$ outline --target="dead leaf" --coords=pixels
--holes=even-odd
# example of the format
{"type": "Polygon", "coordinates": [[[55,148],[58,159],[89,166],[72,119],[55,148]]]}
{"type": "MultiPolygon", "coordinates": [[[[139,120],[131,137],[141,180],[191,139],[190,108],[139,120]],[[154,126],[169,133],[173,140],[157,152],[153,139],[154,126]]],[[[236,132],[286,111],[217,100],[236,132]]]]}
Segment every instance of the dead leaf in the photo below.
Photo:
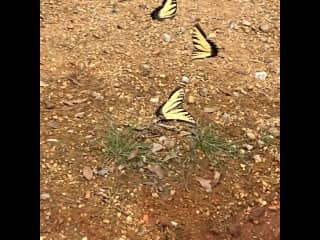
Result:
{"type": "Polygon", "coordinates": [[[128,156],[128,160],[134,159],[138,154],[138,149],[135,149],[131,151],[128,156]]]}
{"type": "Polygon", "coordinates": [[[212,192],[212,186],[211,184],[212,180],[210,180],[199,177],[194,178],[199,182],[201,186],[205,188],[206,192],[212,192]]]}
{"type": "Polygon", "coordinates": [[[83,175],[87,180],[91,180],[93,176],[93,172],[91,168],[87,166],[86,165],[83,169],[83,175]]]}
{"type": "Polygon", "coordinates": [[[164,172],[163,170],[159,165],[155,164],[149,164],[147,167],[148,170],[154,173],[161,179],[164,177],[164,172]]]}
{"type": "Polygon", "coordinates": [[[157,143],[153,143],[151,151],[153,152],[151,153],[155,153],[163,149],[165,147],[162,145],[157,143]]]}

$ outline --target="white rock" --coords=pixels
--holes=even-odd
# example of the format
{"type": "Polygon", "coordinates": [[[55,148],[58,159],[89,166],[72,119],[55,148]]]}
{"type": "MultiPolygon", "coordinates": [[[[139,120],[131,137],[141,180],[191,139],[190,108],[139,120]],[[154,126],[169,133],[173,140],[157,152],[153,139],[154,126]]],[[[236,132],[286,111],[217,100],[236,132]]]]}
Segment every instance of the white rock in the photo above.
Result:
{"type": "Polygon", "coordinates": [[[263,71],[259,72],[256,72],[255,75],[256,79],[263,80],[265,80],[267,76],[267,73],[263,71]]]}
{"type": "Polygon", "coordinates": [[[190,81],[190,80],[187,76],[183,76],[182,78],[182,82],[185,83],[189,83],[190,81]]]}
{"type": "Polygon", "coordinates": [[[169,42],[171,40],[171,36],[169,34],[165,33],[163,35],[163,40],[167,42],[169,42]]]}
{"type": "Polygon", "coordinates": [[[178,223],[174,221],[171,221],[171,224],[175,227],[179,226],[178,225],[178,223]]]}
{"type": "Polygon", "coordinates": [[[42,193],[40,196],[41,201],[42,200],[46,200],[50,198],[50,194],[48,193],[42,193]]]}
{"type": "Polygon", "coordinates": [[[258,163],[262,162],[262,157],[261,159],[260,155],[254,155],[253,159],[254,159],[256,163],[258,163]]]}
{"type": "Polygon", "coordinates": [[[268,24],[263,24],[259,26],[259,29],[263,32],[269,32],[271,28],[272,27],[268,24]]]}
{"type": "Polygon", "coordinates": [[[153,97],[155,98],[151,98],[150,101],[150,102],[155,103],[159,103],[159,98],[157,97],[153,97]]]}
{"type": "Polygon", "coordinates": [[[244,26],[250,26],[251,24],[249,21],[245,20],[243,20],[242,23],[244,26]]]}
{"type": "Polygon", "coordinates": [[[248,144],[243,144],[244,149],[245,148],[249,151],[253,149],[253,146],[248,144]]]}

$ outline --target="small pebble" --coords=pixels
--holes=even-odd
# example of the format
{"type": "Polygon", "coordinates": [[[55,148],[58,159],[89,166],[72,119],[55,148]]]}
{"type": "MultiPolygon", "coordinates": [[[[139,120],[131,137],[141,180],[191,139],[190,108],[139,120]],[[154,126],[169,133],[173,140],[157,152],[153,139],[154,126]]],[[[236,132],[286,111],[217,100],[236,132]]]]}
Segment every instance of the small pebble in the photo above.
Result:
{"type": "Polygon", "coordinates": [[[110,220],[106,219],[105,220],[104,218],[103,223],[108,224],[110,223],[110,220]]]}
{"type": "Polygon", "coordinates": [[[237,22],[235,21],[231,21],[229,27],[231,28],[229,29],[233,29],[237,30],[238,29],[237,22]]]}
{"type": "Polygon", "coordinates": [[[258,140],[257,142],[260,147],[264,146],[265,144],[262,140],[258,140]]]}
{"type": "Polygon", "coordinates": [[[265,80],[267,76],[267,73],[263,71],[259,72],[256,72],[255,75],[256,79],[261,80],[265,80]]]}
{"type": "Polygon", "coordinates": [[[269,24],[263,24],[259,26],[260,31],[265,32],[266,33],[270,31],[271,27],[269,24]]]}
{"type": "Polygon", "coordinates": [[[229,114],[228,113],[224,113],[222,117],[224,121],[224,122],[228,123],[229,122],[231,118],[229,114]]]}
{"type": "Polygon", "coordinates": [[[152,193],[152,197],[156,198],[160,198],[159,197],[158,193],[152,193]]]}
{"type": "Polygon", "coordinates": [[[271,127],[268,131],[268,133],[275,137],[279,137],[280,135],[280,131],[275,127],[271,127]]]}
{"type": "Polygon", "coordinates": [[[250,26],[251,24],[249,21],[245,20],[243,20],[242,23],[244,26],[250,26]]]}
{"type": "Polygon", "coordinates": [[[97,100],[102,100],[105,98],[99,93],[94,91],[94,92],[91,93],[91,96],[95,98],[97,100]]]}
{"type": "Polygon", "coordinates": [[[243,144],[244,149],[245,148],[249,151],[251,151],[253,148],[253,146],[248,144],[243,144]]]}
{"type": "Polygon", "coordinates": [[[190,81],[190,80],[187,76],[183,76],[182,78],[182,82],[185,83],[189,83],[190,81]]]}
{"type": "Polygon", "coordinates": [[[141,67],[141,71],[143,76],[147,76],[151,73],[151,69],[150,65],[146,64],[142,64],[141,67]]]}
{"type": "Polygon", "coordinates": [[[175,227],[179,226],[178,225],[178,223],[174,221],[171,221],[171,224],[175,227]]]}
{"type": "Polygon", "coordinates": [[[199,91],[199,95],[203,97],[204,97],[208,96],[209,92],[208,88],[201,88],[199,91]]]}
{"type": "Polygon", "coordinates": [[[103,168],[99,167],[97,168],[93,171],[94,173],[95,174],[100,176],[104,176],[110,172],[111,170],[108,168],[103,168]]]}
{"type": "Polygon", "coordinates": [[[155,49],[157,50],[154,50],[153,54],[156,56],[159,56],[161,52],[161,50],[159,49],[155,49]]]}
{"type": "Polygon", "coordinates": [[[45,82],[41,80],[40,81],[40,87],[45,87],[49,85],[45,82]]]}
{"type": "Polygon", "coordinates": [[[46,109],[53,109],[55,106],[52,102],[46,101],[44,103],[46,109]]]}
{"type": "Polygon", "coordinates": [[[81,113],[76,113],[75,116],[77,118],[83,118],[83,117],[85,113],[86,112],[79,112],[81,113]]]}
{"type": "Polygon", "coordinates": [[[129,223],[131,223],[133,219],[132,218],[131,216],[127,216],[126,221],[129,223]]]}
{"type": "Polygon", "coordinates": [[[59,125],[55,120],[50,120],[48,123],[48,124],[51,128],[56,129],[60,126],[59,125]]]}
{"type": "Polygon", "coordinates": [[[169,34],[165,33],[163,35],[163,39],[165,42],[169,42],[171,40],[171,36],[169,34]]]}
{"type": "Polygon", "coordinates": [[[260,156],[261,155],[254,155],[253,160],[254,158],[255,163],[259,163],[263,161],[262,160],[260,156]]]}
{"type": "Polygon", "coordinates": [[[155,98],[151,98],[150,101],[150,102],[155,103],[159,103],[159,98],[157,97],[153,97],[155,98]]]}
{"type": "Polygon", "coordinates": [[[216,33],[214,31],[213,33],[209,33],[208,38],[216,38],[216,33]]]}
{"type": "Polygon", "coordinates": [[[50,194],[48,193],[42,193],[40,196],[41,201],[42,200],[46,200],[50,198],[50,194]]]}
{"type": "Polygon", "coordinates": [[[246,134],[249,139],[252,140],[256,139],[256,138],[255,134],[251,132],[247,132],[246,134]]]}
{"type": "Polygon", "coordinates": [[[194,97],[190,95],[189,95],[187,99],[187,103],[191,104],[195,103],[195,97],[194,97]]]}

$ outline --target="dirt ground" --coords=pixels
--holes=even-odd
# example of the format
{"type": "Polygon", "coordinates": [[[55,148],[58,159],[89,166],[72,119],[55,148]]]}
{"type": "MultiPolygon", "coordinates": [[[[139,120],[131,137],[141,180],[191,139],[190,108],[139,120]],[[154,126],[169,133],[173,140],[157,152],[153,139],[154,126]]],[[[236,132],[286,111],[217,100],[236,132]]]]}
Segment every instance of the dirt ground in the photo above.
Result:
{"type": "MultiPolygon", "coordinates": [[[[41,0],[40,25],[41,34],[40,81],[41,103],[40,135],[41,155],[40,169],[41,177],[40,235],[45,239],[92,240],[96,239],[117,240],[171,240],[280,239],[280,158],[279,147],[280,123],[279,112],[280,90],[279,41],[280,30],[279,0],[179,0],[176,18],[160,22],[151,19],[150,14],[153,9],[161,4],[161,0],[142,1],[124,0],[75,0],[71,1],[41,0]],[[188,77],[190,82],[185,86],[188,102],[183,106],[196,118],[198,128],[203,128],[210,123],[214,124],[218,136],[239,146],[239,154],[224,157],[218,164],[213,164],[199,151],[189,160],[187,135],[161,127],[152,132],[140,131],[135,134],[144,134],[146,144],[159,143],[159,138],[172,140],[170,151],[146,152],[145,159],[135,167],[117,162],[115,158],[104,153],[107,128],[112,123],[125,128],[129,123],[139,127],[146,126],[156,119],[154,112],[180,82],[183,76],[188,77]],[[191,61],[192,43],[190,31],[197,20],[210,38],[220,48],[219,57],[191,61]],[[220,176],[210,193],[197,179],[213,179],[218,172],[220,176]],[[152,161],[160,166],[164,176],[147,168],[152,161]],[[165,162],[159,163],[171,151],[178,153],[176,157],[165,162]],[[264,80],[256,77],[257,72],[266,72],[268,76],[264,80]],[[107,169],[105,174],[97,174],[100,169],[107,169]],[[170,40],[164,38],[164,34],[169,34],[170,40]]],[[[186,132],[192,129],[186,124],[177,124],[186,132]]],[[[173,127],[177,123],[167,123],[173,127]]]]}

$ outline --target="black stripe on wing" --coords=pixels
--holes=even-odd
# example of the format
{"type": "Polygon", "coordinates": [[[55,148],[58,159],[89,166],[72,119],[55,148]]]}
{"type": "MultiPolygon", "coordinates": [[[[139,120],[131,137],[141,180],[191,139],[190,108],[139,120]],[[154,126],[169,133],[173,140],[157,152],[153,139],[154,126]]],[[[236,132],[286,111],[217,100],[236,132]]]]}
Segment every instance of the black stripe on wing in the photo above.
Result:
{"type": "MultiPolygon", "coordinates": [[[[210,57],[214,57],[218,55],[219,50],[216,44],[209,39],[207,37],[205,33],[200,26],[200,24],[198,23],[196,23],[195,26],[208,43],[211,47],[211,53],[210,57]]],[[[197,36],[197,34],[193,33],[192,35],[192,39],[195,40],[199,40],[197,36]]],[[[202,50],[198,49],[194,49],[194,52],[206,52],[202,50]]],[[[196,44],[194,40],[193,42],[194,46],[199,45],[201,46],[201,44],[197,43],[196,44]]]]}
{"type": "Polygon", "coordinates": [[[163,20],[167,18],[170,18],[175,16],[177,8],[177,2],[176,0],[172,0],[172,7],[166,11],[170,11],[175,8],[175,10],[171,15],[170,17],[163,17],[159,15],[160,12],[164,6],[166,4],[167,0],[163,0],[162,5],[153,10],[151,14],[150,14],[152,18],[152,19],[163,20]]]}
{"type": "MultiPolygon", "coordinates": [[[[183,88],[181,87],[177,87],[169,96],[166,102],[165,101],[162,105],[161,104],[158,108],[155,113],[157,117],[158,116],[163,115],[162,110],[163,107],[169,100],[175,92],[180,90],[181,89],[183,88]]],[[[184,97],[184,92],[182,92],[179,94],[179,98],[184,97]]],[[[182,104],[183,100],[182,98],[181,104],[180,102],[175,108],[179,108],[182,104]]],[[[173,110],[171,109],[173,108],[169,109],[169,110],[173,110]]]]}

